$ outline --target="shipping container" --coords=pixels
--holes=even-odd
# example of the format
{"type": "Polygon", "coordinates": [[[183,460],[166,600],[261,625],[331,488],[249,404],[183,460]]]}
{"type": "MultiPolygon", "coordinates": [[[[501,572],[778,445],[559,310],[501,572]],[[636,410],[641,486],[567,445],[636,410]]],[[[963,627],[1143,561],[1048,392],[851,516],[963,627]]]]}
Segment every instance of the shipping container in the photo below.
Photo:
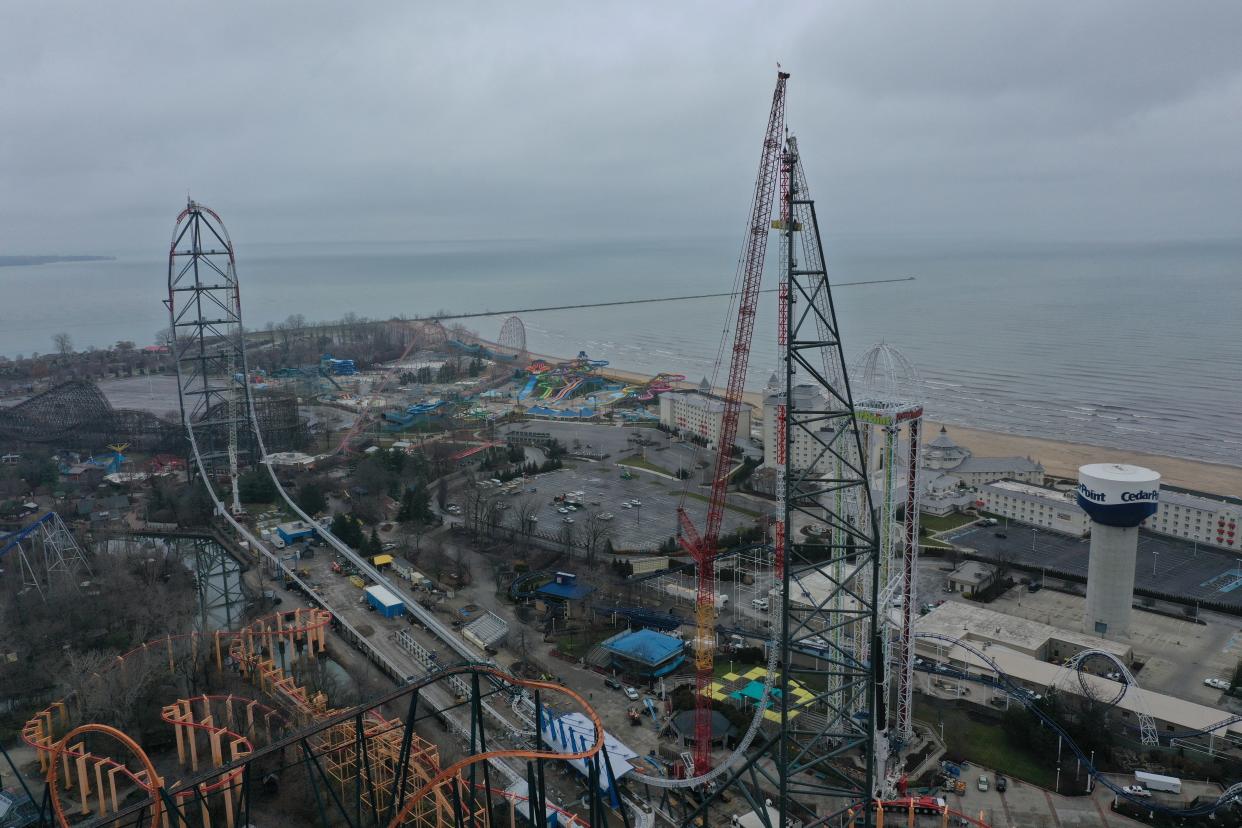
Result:
{"type": "Polygon", "coordinates": [[[379,585],[374,585],[366,588],[365,593],[368,604],[386,618],[392,618],[399,617],[404,614],[405,608],[402,600],[386,588],[379,585]]]}

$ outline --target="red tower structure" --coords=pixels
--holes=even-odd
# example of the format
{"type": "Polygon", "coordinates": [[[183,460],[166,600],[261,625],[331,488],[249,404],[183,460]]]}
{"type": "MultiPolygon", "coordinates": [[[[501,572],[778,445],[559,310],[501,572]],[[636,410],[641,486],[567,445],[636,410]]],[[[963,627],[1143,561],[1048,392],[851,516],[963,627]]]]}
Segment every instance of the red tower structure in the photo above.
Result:
{"type": "Polygon", "coordinates": [[[682,532],[680,542],[696,563],[696,635],[694,643],[696,678],[694,775],[701,775],[711,768],[711,700],[707,692],[713,677],[715,646],[716,605],[714,564],[723,517],[731,462],[747,370],[782,151],[787,73],[778,71],[752,203],[751,216],[743,249],[737,321],[734,331],[729,373],[704,532],[698,532],[684,506],[678,508],[678,517],[682,532]]]}

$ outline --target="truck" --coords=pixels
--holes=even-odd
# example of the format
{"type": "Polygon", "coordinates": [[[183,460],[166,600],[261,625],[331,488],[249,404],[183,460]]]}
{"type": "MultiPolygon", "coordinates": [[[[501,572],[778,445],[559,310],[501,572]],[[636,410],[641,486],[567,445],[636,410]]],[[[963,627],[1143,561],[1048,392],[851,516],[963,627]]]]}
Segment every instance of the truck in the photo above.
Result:
{"type": "Polygon", "coordinates": [[[372,585],[364,590],[367,603],[377,612],[386,618],[397,618],[404,614],[405,610],[404,604],[401,599],[385,587],[378,585],[372,585]]]}
{"type": "Polygon", "coordinates": [[[1139,771],[1134,771],[1135,782],[1150,790],[1177,794],[1181,794],[1181,782],[1179,778],[1139,771]]]}

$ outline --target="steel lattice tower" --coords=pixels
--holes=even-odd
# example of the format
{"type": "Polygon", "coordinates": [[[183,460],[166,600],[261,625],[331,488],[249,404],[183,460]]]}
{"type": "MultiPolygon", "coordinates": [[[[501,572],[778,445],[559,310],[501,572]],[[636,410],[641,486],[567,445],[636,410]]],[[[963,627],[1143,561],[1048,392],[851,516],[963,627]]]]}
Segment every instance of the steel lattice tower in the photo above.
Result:
{"type": "MultiPolygon", "coordinates": [[[[856,811],[854,826],[872,825],[865,803],[877,792],[877,776],[884,763],[877,758],[874,722],[886,720],[883,661],[870,656],[883,651],[877,634],[879,531],[872,507],[859,422],[851,393],[815,207],[806,190],[796,142],[790,138],[782,158],[780,218],[772,223],[782,237],[779,321],[786,404],[778,409],[778,491],[784,523],[777,537],[777,560],[782,586],[779,674],[772,686],[781,693],[773,703],[780,716],[779,731],[768,736],[719,786],[744,794],[762,823],[772,828],[794,819],[806,826],[836,824],[846,812],[856,811]],[[826,526],[825,543],[803,543],[799,529],[811,523],[826,526]],[[794,395],[794,385],[810,383],[820,393],[794,395]],[[771,807],[765,805],[765,790],[780,794],[771,807]],[[814,601],[801,599],[813,582],[816,586],[814,601]]],[[[711,797],[695,813],[704,815],[713,803],[711,797]]]]}
{"type": "Polygon", "coordinates": [[[239,461],[239,431],[248,430],[250,403],[244,355],[244,337],[233,246],[219,214],[191,200],[176,220],[169,254],[167,306],[170,312],[173,359],[177,370],[180,407],[187,434],[195,441],[207,476],[217,481],[227,476],[232,485],[232,509],[235,514],[241,511],[238,487],[239,461]]]}
{"type": "Polygon", "coordinates": [[[66,525],[57,513],[50,511],[19,531],[6,535],[0,535],[0,561],[9,553],[17,557],[23,580],[23,588],[36,590],[44,600],[50,591],[66,584],[76,587],[78,579],[83,572],[90,576],[91,570],[83,551],[66,525]]]}

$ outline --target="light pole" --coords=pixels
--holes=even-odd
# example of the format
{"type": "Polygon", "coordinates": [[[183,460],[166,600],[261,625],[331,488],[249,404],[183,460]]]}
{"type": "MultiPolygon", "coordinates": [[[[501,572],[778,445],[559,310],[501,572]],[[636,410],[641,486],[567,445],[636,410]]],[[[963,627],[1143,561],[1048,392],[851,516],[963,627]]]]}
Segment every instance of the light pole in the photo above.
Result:
{"type": "Polygon", "coordinates": [[[1153,559],[1152,576],[1155,577],[1157,573],[1157,564],[1158,560],[1159,552],[1153,550],[1153,559]]]}

